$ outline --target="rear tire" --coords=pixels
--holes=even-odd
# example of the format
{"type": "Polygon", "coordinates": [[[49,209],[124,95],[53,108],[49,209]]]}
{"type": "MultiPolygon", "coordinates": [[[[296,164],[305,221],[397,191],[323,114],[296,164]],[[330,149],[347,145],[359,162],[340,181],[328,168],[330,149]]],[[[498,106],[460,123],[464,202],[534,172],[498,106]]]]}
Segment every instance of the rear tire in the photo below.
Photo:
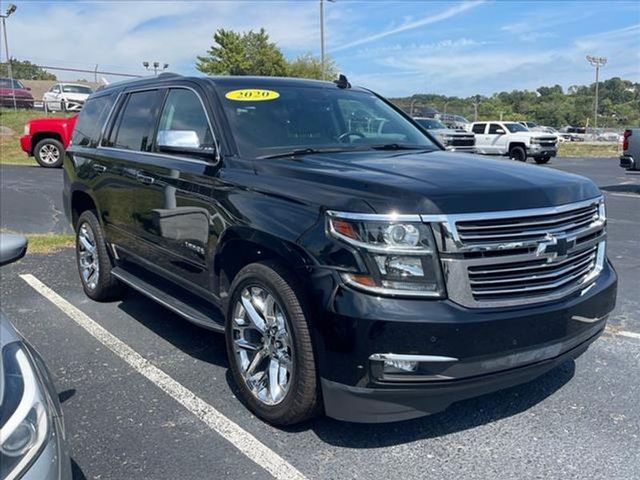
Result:
{"type": "Polygon", "coordinates": [[[524,148],[520,146],[513,146],[509,151],[509,155],[512,160],[514,160],[522,162],[526,162],[527,156],[526,152],[524,148]]]}
{"type": "Polygon", "coordinates": [[[549,162],[550,161],[550,157],[544,156],[546,157],[538,157],[534,158],[535,162],[538,164],[545,164],[549,162]]]}
{"type": "Polygon", "coordinates": [[[272,424],[281,426],[295,424],[314,417],[319,410],[320,397],[315,359],[310,333],[309,319],[303,294],[294,276],[276,262],[261,262],[248,265],[237,274],[231,285],[225,333],[230,369],[244,403],[260,418],[272,424]]]}
{"type": "Polygon", "coordinates": [[[65,152],[63,144],[58,140],[51,138],[45,138],[37,143],[33,151],[34,156],[39,165],[46,168],[58,168],[62,166],[65,152]]]}
{"type": "Polygon", "coordinates": [[[112,265],[111,259],[108,253],[101,226],[94,212],[89,210],[81,213],[76,226],[76,257],[79,274],[85,294],[92,299],[98,301],[108,301],[120,298],[124,290],[123,285],[111,275],[112,265]]]}

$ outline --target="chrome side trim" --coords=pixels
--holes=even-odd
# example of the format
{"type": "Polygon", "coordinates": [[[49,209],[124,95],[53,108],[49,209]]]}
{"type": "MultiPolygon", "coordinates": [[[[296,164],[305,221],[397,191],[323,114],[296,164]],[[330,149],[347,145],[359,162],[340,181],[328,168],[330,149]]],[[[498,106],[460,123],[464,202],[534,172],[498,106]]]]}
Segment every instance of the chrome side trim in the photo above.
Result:
{"type": "Polygon", "coordinates": [[[399,354],[389,353],[385,354],[376,353],[369,356],[369,360],[376,361],[405,361],[428,362],[456,362],[460,360],[457,358],[444,356],[430,355],[421,355],[399,354]]]}
{"type": "Polygon", "coordinates": [[[333,217],[348,220],[374,221],[387,222],[391,221],[404,222],[421,222],[421,215],[415,214],[400,214],[393,212],[386,214],[374,214],[362,213],[344,212],[328,210],[326,213],[329,217],[333,217]]]}

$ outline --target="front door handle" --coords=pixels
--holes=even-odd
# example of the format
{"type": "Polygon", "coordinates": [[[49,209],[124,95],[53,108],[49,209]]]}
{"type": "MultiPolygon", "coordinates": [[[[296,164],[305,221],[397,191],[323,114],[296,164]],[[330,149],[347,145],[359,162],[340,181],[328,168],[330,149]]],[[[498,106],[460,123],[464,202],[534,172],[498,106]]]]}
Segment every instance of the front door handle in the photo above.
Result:
{"type": "Polygon", "coordinates": [[[107,167],[98,163],[93,163],[92,167],[94,171],[98,173],[102,173],[106,172],[107,168],[107,167]]]}
{"type": "Polygon", "coordinates": [[[141,183],[149,185],[154,183],[155,179],[151,176],[138,172],[136,175],[136,179],[141,183]]]}

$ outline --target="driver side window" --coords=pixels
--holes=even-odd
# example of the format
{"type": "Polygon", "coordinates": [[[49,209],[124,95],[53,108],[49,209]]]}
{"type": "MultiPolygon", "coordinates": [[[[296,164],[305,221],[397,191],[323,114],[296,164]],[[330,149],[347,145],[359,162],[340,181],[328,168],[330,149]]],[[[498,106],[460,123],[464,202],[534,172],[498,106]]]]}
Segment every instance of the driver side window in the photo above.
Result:
{"type": "Polygon", "coordinates": [[[194,138],[197,137],[197,142],[200,148],[212,148],[214,145],[213,135],[209,126],[206,114],[200,101],[197,95],[190,90],[184,89],[173,89],[168,92],[163,108],[158,129],[158,137],[170,135],[173,131],[173,136],[177,135],[188,135],[194,138]]]}

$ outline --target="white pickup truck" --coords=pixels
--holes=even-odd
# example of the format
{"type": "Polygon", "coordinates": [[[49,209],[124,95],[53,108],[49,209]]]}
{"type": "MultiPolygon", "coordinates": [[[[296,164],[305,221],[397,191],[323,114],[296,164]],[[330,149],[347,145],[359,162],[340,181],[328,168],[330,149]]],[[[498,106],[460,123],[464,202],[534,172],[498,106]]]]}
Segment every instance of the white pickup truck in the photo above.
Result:
{"type": "Polygon", "coordinates": [[[531,157],[539,164],[544,164],[557,155],[557,139],[555,135],[531,131],[519,123],[509,122],[493,121],[489,122],[475,122],[471,124],[471,130],[475,135],[477,153],[491,155],[503,155],[519,161],[525,162],[527,158],[531,157]]]}

